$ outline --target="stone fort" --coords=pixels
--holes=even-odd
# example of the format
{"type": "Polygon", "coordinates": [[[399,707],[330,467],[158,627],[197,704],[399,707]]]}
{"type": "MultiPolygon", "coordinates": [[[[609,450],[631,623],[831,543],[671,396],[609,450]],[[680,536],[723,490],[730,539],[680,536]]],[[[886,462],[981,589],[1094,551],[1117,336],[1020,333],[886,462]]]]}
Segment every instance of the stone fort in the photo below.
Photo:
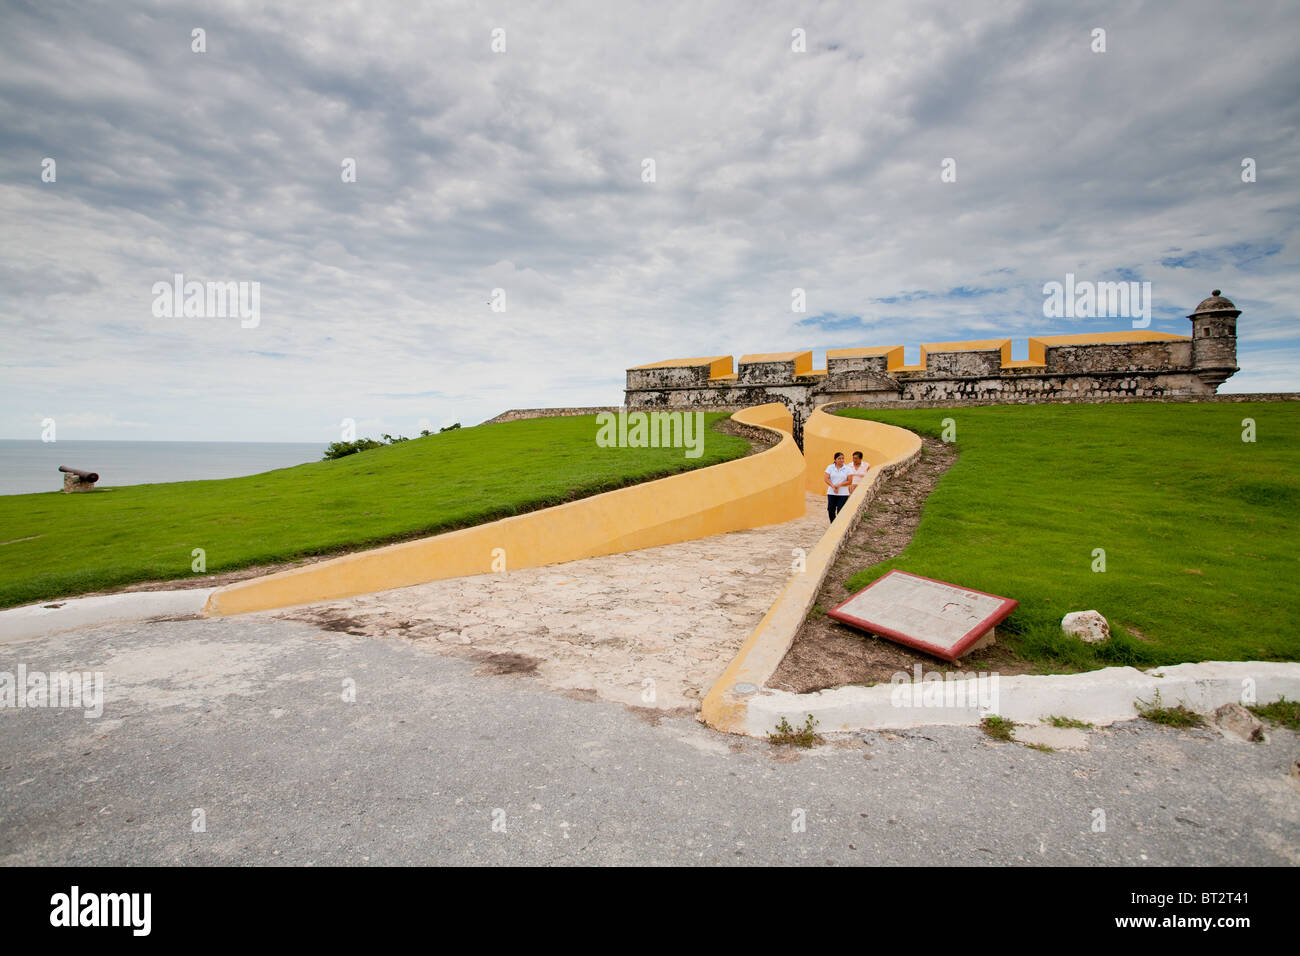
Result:
{"type": "Polygon", "coordinates": [[[1029,337],[1027,359],[1013,360],[1010,338],[922,344],[918,365],[905,365],[903,346],[831,349],[826,352],[826,369],[812,368],[812,350],[743,355],[735,365],[731,356],[675,359],[629,368],[626,373],[625,406],[630,409],[682,408],[727,411],[778,401],[789,407],[800,425],[817,405],[842,402],[873,407],[926,407],[930,405],[1202,399],[1215,396],[1218,386],[1236,372],[1236,321],[1241,312],[1216,289],[1190,315],[1192,336],[1144,330],[1029,337]]]}

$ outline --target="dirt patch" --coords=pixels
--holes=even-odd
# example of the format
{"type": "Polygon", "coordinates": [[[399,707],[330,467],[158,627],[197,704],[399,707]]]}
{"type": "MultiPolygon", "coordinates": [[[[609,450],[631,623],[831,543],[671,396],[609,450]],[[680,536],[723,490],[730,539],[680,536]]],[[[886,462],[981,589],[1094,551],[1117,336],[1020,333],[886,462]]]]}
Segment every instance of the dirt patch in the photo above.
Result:
{"type": "Polygon", "coordinates": [[[803,754],[789,747],[778,745],[770,745],[767,755],[771,762],[776,763],[791,763],[798,762],[802,759],[803,754]]]}
{"type": "Polygon", "coordinates": [[[975,652],[955,665],[839,624],[824,614],[851,596],[845,582],[860,571],[898,556],[909,544],[919,524],[926,500],[956,459],[956,448],[937,439],[923,436],[923,455],[908,471],[886,482],[849,536],[817,595],[814,609],[797,634],[790,649],[767,686],[800,694],[841,686],[886,683],[900,670],[910,674],[918,663],[928,672],[995,670],[1004,676],[1034,672],[1033,666],[1018,659],[998,644],[975,652]]]}
{"type": "Polygon", "coordinates": [[[625,708],[634,715],[644,720],[652,726],[658,726],[663,718],[670,718],[693,717],[697,712],[691,707],[679,707],[668,709],[662,709],[625,704],[625,708]]]}
{"type": "Polygon", "coordinates": [[[493,653],[473,656],[483,665],[475,672],[481,675],[494,675],[527,674],[534,673],[542,660],[538,658],[511,652],[493,653]]]}
{"type": "Polygon", "coordinates": [[[278,619],[298,620],[313,624],[323,630],[362,637],[369,636],[369,631],[365,630],[367,622],[359,617],[345,614],[333,608],[326,608],[317,610],[303,610],[293,614],[277,615],[278,619]]]}

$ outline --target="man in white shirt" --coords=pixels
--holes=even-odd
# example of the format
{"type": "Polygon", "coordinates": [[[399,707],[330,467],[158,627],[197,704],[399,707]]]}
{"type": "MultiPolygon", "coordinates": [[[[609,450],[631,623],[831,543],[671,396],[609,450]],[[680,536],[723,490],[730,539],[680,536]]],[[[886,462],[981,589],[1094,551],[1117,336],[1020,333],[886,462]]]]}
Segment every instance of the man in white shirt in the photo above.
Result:
{"type": "Polygon", "coordinates": [[[853,473],[852,484],[851,489],[855,491],[868,474],[869,466],[863,459],[863,453],[860,451],[855,451],[852,455],[852,462],[851,466],[853,473]]]}
{"type": "Polygon", "coordinates": [[[833,464],[825,468],[825,482],[828,488],[827,495],[828,514],[832,524],[850,496],[852,488],[853,470],[845,464],[845,455],[841,452],[835,452],[833,464]]]}

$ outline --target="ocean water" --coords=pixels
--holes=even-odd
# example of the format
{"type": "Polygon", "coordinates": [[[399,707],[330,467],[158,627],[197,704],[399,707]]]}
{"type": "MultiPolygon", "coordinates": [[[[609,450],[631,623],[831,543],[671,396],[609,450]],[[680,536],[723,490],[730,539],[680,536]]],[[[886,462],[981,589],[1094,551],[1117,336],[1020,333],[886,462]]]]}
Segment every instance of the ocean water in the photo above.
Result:
{"type": "Polygon", "coordinates": [[[299,443],[189,442],[141,441],[84,441],[62,440],[48,443],[37,440],[0,440],[0,494],[7,495],[62,490],[64,475],[56,470],[61,465],[99,473],[98,487],[237,477],[319,460],[329,442],[299,443]]]}

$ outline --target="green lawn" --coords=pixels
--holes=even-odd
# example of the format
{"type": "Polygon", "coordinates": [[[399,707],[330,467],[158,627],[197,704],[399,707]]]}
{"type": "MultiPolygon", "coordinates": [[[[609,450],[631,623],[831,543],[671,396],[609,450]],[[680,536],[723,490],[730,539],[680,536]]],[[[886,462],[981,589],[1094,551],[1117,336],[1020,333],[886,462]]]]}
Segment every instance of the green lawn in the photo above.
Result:
{"type": "Polygon", "coordinates": [[[242,478],[107,488],[79,494],[46,493],[0,497],[0,546],[0,607],[98,590],[145,580],[197,577],[191,569],[193,548],[205,549],[207,573],[346,551],[471,525],[742,456],[750,449],[745,439],[712,431],[713,424],[727,415],[710,413],[702,457],[687,460],[681,448],[598,448],[595,415],[526,420],[457,430],[370,450],[335,461],[313,463],[242,478]]]}
{"type": "Polygon", "coordinates": [[[1055,670],[1089,669],[1114,664],[1151,665],[1203,660],[1300,660],[1300,589],[1295,549],[1300,538],[1300,403],[1008,406],[904,411],[845,410],[845,416],[872,419],[940,437],[946,417],[954,420],[959,458],[928,500],[917,534],[901,557],[861,571],[849,583],[855,591],[894,567],[1019,600],[1020,608],[999,630],[999,640],[1021,657],[1055,670]],[[1059,620],[1067,611],[1091,608],[1099,610],[1112,624],[1113,641],[1096,647],[1060,635],[1059,620]],[[1256,442],[1244,443],[1242,419],[1256,422],[1256,442]],[[1094,549],[1105,549],[1105,572],[1093,572],[1094,549]]]}

